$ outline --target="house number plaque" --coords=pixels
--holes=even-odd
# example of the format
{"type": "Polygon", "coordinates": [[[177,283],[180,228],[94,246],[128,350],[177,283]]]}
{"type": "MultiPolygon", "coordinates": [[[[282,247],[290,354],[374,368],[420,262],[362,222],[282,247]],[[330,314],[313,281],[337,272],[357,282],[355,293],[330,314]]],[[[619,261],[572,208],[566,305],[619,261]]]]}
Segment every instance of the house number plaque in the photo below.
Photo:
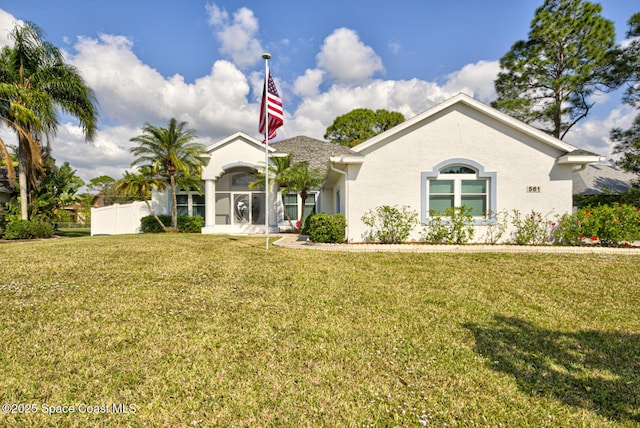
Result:
{"type": "Polygon", "coordinates": [[[541,193],[541,187],[539,186],[527,186],[527,193],[541,193]]]}

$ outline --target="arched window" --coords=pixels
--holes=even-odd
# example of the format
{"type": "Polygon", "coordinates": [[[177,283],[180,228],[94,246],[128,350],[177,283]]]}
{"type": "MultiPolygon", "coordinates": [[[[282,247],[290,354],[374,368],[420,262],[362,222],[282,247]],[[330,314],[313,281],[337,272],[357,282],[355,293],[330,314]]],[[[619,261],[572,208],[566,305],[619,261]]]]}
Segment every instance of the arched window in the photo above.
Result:
{"type": "Polygon", "coordinates": [[[495,211],[495,187],[496,177],[495,173],[485,173],[482,166],[473,161],[464,159],[455,159],[443,162],[435,166],[433,171],[422,173],[423,183],[423,220],[432,215],[442,215],[448,208],[464,206],[470,209],[473,216],[479,219],[484,219],[489,211],[495,211]]]}

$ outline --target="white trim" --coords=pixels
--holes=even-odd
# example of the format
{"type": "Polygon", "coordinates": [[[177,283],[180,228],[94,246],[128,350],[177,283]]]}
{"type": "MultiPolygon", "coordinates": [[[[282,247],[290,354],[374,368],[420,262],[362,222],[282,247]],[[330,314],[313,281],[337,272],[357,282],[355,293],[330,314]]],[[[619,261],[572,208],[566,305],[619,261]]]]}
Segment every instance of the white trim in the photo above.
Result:
{"type": "MultiPolygon", "coordinates": [[[[213,144],[206,148],[206,152],[210,154],[211,152],[215,151],[224,146],[237,140],[242,140],[253,145],[257,147],[261,150],[264,149],[262,142],[242,132],[236,132],[236,133],[217,142],[213,144]]],[[[268,146],[267,150],[270,152],[274,152],[277,150],[272,147],[268,146]]]]}
{"type": "Polygon", "coordinates": [[[371,151],[376,149],[376,146],[391,138],[403,132],[407,129],[457,104],[462,104],[482,113],[491,118],[538,140],[554,148],[568,153],[578,148],[562,141],[544,132],[522,122],[483,103],[465,94],[460,93],[444,102],[433,107],[380,134],[379,134],[360,144],[351,149],[358,153],[371,151]]]}
{"type": "MultiPolygon", "coordinates": [[[[473,160],[462,158],[453,158],[441,162],[435,165],[432,171],[421,171],[421,224],[426,223],[429,217],[429,207],[428,198],[429,200],[428,184],[429,180],[438,178],[441,170],[449,166],[456,165],[462,165],[467,166],[477,171],[476,177],[479,179],[486,179],[488,182],[487,192],[488,196],[487,200],[488,204],[487,209],[491,212],[497,212],[497,172],[486,172],[481,164],[473,160]]],[[[474,217],[476,224],[486,224],[486,218],[474,217]]]]}
{"type": "Polygon", "coordinates": [[[568,165],[584,165],[588,164],[597,163],[605,159],[598,155],[573,155],[569,153],[558,158],[557,163],[561,165],[567,164],[568,165]]]}

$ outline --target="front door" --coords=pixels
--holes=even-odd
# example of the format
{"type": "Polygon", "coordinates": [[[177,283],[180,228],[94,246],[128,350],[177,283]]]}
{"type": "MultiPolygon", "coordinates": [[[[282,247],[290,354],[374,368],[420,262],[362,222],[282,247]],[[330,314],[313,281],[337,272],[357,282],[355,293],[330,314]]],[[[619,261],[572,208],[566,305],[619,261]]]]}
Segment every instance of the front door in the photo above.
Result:
{"type": "Polygon", "coordinates": [[[242,225],[251,223],[251,199],[249,193],[235,193],[233,199],[233,205],[234,213],[233,217],[234,221],[234,224],[238,224],[242,225]]]}

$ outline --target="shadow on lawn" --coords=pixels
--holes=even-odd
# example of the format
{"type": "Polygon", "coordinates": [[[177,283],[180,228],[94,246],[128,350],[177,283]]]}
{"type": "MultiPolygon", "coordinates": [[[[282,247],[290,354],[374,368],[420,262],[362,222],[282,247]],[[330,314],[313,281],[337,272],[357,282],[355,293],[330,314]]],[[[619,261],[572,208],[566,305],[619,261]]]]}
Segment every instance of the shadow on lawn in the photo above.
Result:
{"type": "Polygon", "coordinates": [[[491,369],[508,374],[514,377],[519,387],[524,393],[556,399],[566,404],[583,408],[614,420],[640,422],[640,335],[615,332],[591,331],[568,332],[549,330],[538,327],[530,322],[515,317],[494,316],[494,321],[485,325],[468,323],[463,325],[475,336],[476,351],[488,360],[487,364],[491,369]]]}

